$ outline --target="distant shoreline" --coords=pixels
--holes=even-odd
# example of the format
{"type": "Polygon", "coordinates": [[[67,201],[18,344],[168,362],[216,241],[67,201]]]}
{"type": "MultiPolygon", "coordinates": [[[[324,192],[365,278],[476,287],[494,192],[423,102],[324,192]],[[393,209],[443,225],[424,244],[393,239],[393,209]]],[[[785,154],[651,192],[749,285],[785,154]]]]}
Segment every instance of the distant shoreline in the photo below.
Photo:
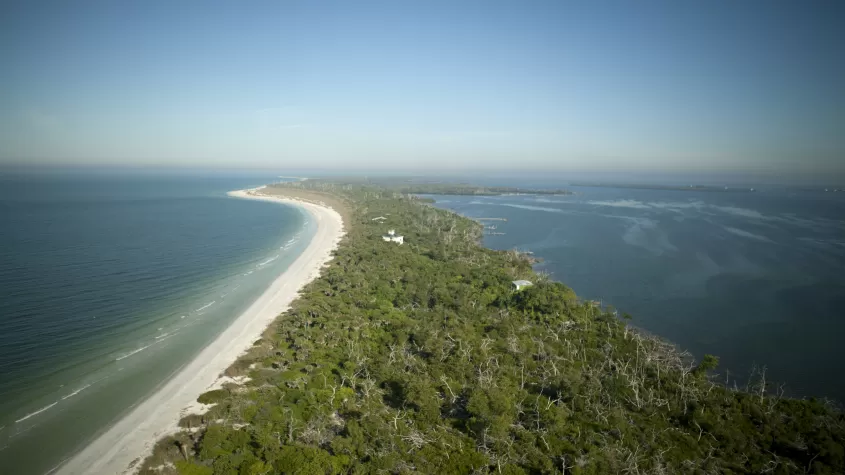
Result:
{"type": "Polygon", "coordinates": [[[269,201],[292,205],[305,209],[316,223],[318,229],[306,248],[285,271],[272,282],[266,291],[241,314],[236,320],[179,372],[154,393],[56,470],[57,474],[97,473],[101,474],[134,473],[159,439],[178,430],[179,420],[197,406],[196,399],[200,394],[227,381],[221,374],[260,337],[265,330],[294,300],[303,286],[317,277],[321,269],[330,259],[344,233],[343,220],[337,211],[327,206],[281,195],[273,196],[261,194],[262,187],[228,192],[231,197],[269,201]]]}

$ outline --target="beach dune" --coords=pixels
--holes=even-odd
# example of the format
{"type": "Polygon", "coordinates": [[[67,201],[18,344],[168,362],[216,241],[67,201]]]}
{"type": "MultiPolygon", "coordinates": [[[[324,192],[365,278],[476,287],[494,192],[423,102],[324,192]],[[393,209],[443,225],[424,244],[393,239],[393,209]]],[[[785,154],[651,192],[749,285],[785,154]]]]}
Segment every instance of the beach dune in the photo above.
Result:
{"type": "Polygon", "coordinates": [[[229,196],[278,202],[302,207],[310,214],[316,223],[317,230],[307,247],[285,271],[274,280],[266,291],[222,333],[155,393],[134,408],[130,412],[57,469],[57,474],[122,474],[134,472],[151,452],[157,440],[178,430],[177,424],[186,408],[193,407],[198,396],[218,383],[222,372],[253,344],[273,320],[287,309],[303,286],[318,276],[321,269],[330,259],[344,232],[341,216],[333,209],[308,202],[276,196],[262,195],[259,189],[232,191],[229,196]]]}

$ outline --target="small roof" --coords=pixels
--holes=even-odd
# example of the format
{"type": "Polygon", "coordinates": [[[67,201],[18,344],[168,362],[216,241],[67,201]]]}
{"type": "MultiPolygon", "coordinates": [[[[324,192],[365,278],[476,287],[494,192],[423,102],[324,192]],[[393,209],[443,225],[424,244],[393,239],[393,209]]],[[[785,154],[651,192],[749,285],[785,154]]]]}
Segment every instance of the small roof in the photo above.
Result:
{"type": "Polygon", "coordinates": [[[520,286],[533,285],[532,282],[525,280],[516,280],[512,282],[515,285],[520,286]]]}

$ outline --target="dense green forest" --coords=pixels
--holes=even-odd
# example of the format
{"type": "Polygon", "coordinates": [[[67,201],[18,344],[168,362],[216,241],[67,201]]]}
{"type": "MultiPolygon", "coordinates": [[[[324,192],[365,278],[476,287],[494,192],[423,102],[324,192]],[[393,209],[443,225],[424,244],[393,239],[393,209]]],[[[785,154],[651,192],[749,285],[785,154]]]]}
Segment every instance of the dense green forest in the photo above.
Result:
{"type": "Polygon", "coordinates": [[[744,388],[726,387],[715,357],[707,356],[697,362],[667,342],[634,328],[629,321],[581,300],[566,286],[535,273],[524,255],[481,248],[481,225],[396,191],[370,186],[307,181],[286,186],[332,194],[346,204],[347,234],[328,268],[227,373],[250,379],[200,396],[201,402],[214,404],[206,414],[188,416],[180,423],[186,430],[159,442],[153,455],[143,463],[142,473],[241,474],[500,473],[504,474],[845,473],[845,417],[823,401],[780,398],[759,370],[744,388]],[[405,235],[405,245],[383,242],[380,236],[390,227],[405,235]],[[525,278],[536,284],[516,292],[510,282],[525,278]],[[383,223],[371,221],[376,215],[389,218],[383,223]]]}
{"type": "MultiPolygon", "coordinates": [[[[489,196],[495,196],[511,194],[548,195],[570,195],[574,193],[565,189],[548,189],[495,186],[481,186],[451,181],[431,180],[420,178],[376,177],[348,177],[344,178],[338,177],[331,180],[332,184],[347,186],[366,186],[378,188],[382,190],[404,194],[458,195],[489,196]]],[[[315,181],[310,181],[308,186],[313,185],[315,181]]],[[[320,180],[321,184],[328,181],[320,180]]]]}

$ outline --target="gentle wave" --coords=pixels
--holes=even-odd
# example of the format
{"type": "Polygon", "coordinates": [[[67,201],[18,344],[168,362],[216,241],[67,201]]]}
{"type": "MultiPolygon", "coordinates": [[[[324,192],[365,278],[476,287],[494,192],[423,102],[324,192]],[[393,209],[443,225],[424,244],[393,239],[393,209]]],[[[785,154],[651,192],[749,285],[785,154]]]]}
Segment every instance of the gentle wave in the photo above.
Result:
{"type": "Polygon", "coordinates": [[[199,312],[215,304],[217,302],[215,301],[210,302],[212,303],[207,304],[204,306],[196,310],[198,312],[199,312]]]}
{"type": "Polygon", "coordinates": [[[91,386],[91,384],[88,384],[67,395],[62,397],[61,400],[65,400],[78,394],[84,390],[91,386]]]}
{"type": "Polygon", "coordinates": [[[33,424],[28,427],[22,430],[19,430],[10,435],[9,440],[16,438],[31,431],[35,428],[38,427],[38,424],[33,424]]]}
{"type": "Polygon", "coordinates": [[[161,335],[156,336],[154,342],[130,352],[120,356],[115,359],[115,361],[120,361],[136,354],[147,349],[152,346],[176,335],[179,331],[174,331],[172,332],[168,332],[161,335]]]}
{"type": "Polygon", "coordinates": [[[62,461],[50,470],[43,475],[49,475],[57,471],[70,457],[63,459],[62,461]]]}
{"type": "Polygon", "coordinates": [[[44,412],[57,405],[59,401],[57,401],[36,411],[26,415],[20,419],[19,419],[14,422],[19,423],[32,417],[39,414],[44,412]]]}
{"type": "Polygon", "coordinates": [[[277,255],[273,257],[259,264],[258,263],[258,267],[261,267],[266,265],[278,259],[279,255],[277,255]]]}
{"type": "Polygon", "coordinates": [[[131,356],[140,352],[154,345],[154,343],[140,348],[129,353],[128,353],[116,358],[115,361],[120,361],[131,356]]]}

